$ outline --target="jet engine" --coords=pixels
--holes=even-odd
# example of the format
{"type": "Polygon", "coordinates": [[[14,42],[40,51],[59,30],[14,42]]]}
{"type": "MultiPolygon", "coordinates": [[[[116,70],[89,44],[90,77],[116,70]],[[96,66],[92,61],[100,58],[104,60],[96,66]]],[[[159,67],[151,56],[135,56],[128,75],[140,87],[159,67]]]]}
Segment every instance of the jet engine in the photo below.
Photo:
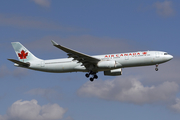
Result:
{"type": "Polygon", "coordinates": [[[118,69],[111,70],[107,71],[104,71],[104,75],[111,76],[115,76],[122,75],[122,69],[120,68],[118,69]]]}

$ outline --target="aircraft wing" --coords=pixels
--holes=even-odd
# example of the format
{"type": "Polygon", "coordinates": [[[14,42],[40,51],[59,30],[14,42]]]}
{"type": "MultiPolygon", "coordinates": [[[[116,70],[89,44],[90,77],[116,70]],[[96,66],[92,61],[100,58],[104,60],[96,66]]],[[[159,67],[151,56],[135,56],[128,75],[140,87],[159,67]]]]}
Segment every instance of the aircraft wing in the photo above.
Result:
{"type": "Polygon", "coordinates": [[[31,66],[30,65],[29,63],[25,63],[17,60],[12,59],[8,59],[8,60],[17,64],[20,66],[27,67],[31,66]]]}
{"type": "Polygon", "coordinates": [[[92,57],[92,56],[87,55],[83,53],[78,52],[74,50],[68,48],[58,44],[52,40],[51,42],[52,42],[54,46],[62,50],[67,53],[68,56],[74,58],[74,60],[76,60],[82,63],[83,63],[84,66],[86,66],[90,64],[95,64],[99,62],[100,60],[100,59],[92,57]]]}

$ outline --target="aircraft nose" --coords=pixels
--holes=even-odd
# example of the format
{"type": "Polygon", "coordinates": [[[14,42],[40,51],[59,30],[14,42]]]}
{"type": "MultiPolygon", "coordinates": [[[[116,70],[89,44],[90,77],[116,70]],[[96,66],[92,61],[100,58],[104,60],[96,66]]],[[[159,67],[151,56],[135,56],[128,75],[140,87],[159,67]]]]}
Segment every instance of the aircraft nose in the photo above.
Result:
{"type": "Polygon", "coordinates": [[[172,55],[166,55],[166,60],[168,60],[168,61],[174,58],[173,57],[172,55]]]}
{"type": "Polygon", "coordinates": [[[169,55],[169,58],[170,60],[174,58],[173,57],[172,55],[169,55]]]}
{"type": "Polygon", "coordinates": [[[169,61],[169,60],[173,59],[173,56],[169,54],[168,55],[164,55],[164,59],[165,61],[169,61]]]}

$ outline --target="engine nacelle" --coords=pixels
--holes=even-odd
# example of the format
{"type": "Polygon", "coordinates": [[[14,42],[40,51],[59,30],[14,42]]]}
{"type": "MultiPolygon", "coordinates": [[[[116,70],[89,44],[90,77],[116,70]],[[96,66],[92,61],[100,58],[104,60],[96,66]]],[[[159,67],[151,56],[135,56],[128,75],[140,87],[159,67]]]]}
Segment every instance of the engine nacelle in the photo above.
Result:
{"type": "Polygon", "coordinates": [[[120,68],[118,69],[111,70],[107,71],[104,71],[104,75],[111,76],[115,76],[122,75],[122,69],[120,68]]]}
{"type": "Polygon", "coordinates": [[[99,63],[98,61],[97,67],[104,69],[111,68],[115,68],[116,66],[116,62],[114,61],[100,61],[99,63]]]}

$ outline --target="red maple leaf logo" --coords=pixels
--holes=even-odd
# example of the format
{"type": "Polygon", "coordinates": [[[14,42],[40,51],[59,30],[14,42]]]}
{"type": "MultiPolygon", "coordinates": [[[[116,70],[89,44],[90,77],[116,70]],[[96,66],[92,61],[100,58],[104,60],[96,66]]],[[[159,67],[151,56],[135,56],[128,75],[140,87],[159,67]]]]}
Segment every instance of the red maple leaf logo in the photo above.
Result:
{"type": "Polygon", "coordinates": [[[141,53],[144,55],[145,55],[148,53],[146,52],[141,53]]]}
{"type": "Polygon", "coordinates": [[[26,59],[27,55],[28,57],[28,52],[25,53],[25,51],[23,49],[20,54],[19,52],[18,55],[20,58],[21,59],[26,59]]]}

